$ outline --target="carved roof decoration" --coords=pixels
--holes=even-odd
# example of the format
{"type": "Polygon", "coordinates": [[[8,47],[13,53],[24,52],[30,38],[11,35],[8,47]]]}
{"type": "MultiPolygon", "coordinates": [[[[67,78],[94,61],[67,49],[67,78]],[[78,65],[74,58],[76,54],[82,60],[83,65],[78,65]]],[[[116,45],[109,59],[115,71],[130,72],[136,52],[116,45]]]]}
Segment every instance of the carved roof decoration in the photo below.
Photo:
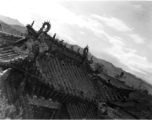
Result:
{"type": "MultiPolygon", "coordinates": [[[[49,46],[49,52],[56,54],[60,59],[64,58],[64,60],[72,62],[72,61],[77,64],[80,64],[84,62],[84,55],[80,53],[79,54],[79,49],[78,52],[75,52],[73,49],[69,48],[66,47],[63,41],[58,42],[57,40],[52,38],[51,36],[47,35],[46,36],[46,42],[49,46]]],[[[20,54],[20,52],[19,52],[15,50],[14,50],[12,46],[9,45],[13,44],[17,44],[15,42],[19,43],[20,42],[21,42],[27,38],[19,36],[11,35],[6,33],[2,33],[1,31],[0,36],[0,38],[3,42],[3,44],[1,44],[0,49],[1,49],[0,54],[0,61],[2,62],[3,60],[9,62],[9,60],[13,60],[12,59],[16,60],[16,58],[24,56],[25,59],[28,56],[20,54]],[[13,42],[12,40],[11,38],[13,38],[13,42]]],[[[87,53],[88,52],[84,53],[87,54],[87,53]]]]}

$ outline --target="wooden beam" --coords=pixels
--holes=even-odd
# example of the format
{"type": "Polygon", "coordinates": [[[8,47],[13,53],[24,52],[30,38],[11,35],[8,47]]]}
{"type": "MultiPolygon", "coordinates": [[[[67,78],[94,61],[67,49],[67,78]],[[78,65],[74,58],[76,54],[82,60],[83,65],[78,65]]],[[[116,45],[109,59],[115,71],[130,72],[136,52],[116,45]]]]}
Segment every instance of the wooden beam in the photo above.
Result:
{"type": "Polygon", "coordinates": [[[15,103],[19,96],[22,92],[24,90],[25,84],[26,79],[27,81],[28,76],[26,76],[21,82],[17,90],[16,95],[15,94],[13,101],[13,105],[15,103]]]}

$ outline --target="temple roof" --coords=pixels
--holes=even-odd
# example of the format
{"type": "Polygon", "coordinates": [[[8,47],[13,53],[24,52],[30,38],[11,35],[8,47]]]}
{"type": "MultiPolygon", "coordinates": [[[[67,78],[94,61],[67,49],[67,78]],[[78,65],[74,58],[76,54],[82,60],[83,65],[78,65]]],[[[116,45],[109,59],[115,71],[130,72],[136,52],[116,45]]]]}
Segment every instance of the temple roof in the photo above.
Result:
{"type": "MultiPolygon", "coordinates": [[[[112,82],[114,87],[109,86],[103,83],[100,83],[99,88],[97,89],[92,78],[91,77],[90,73],[88,73],[87,69],[89,68],[85,67],[90,65],[87,62],[90,60],[84,59],[85,57],[83,52],[83,54],[79,53],[79,49],[78,51],[74,51],[72,47],[71,48],[67,48],[65,43],[63,41],[59,41],[46,34],[45,35],[45,41],[49,47],[49,51],[47,53],[43,53],[43,55],[40,55],[36,61],[37,68],[40,72],[43,77],[41,80],[43,83],[53,85],[53,86],[57,91],[61,91],[65,93],[70,95],[79,97],[83,99],[86,99],[90,101],[94,100],[105,101],[119,101],[124,100],[124,98],[122,94],[117,89],[117,93],[115,90],[119,86],[124,89],[129,89],[128,87],[124,85],[119,83],[121,85],[115,85],[113,82],[115,79],[111,77],[103,74],[101,78],[107,80],[107,79],[111,79],[111,83],[112,82]],[[84,60],[86,60],[86,66],[85,64],[84,64],[84,60]]],[[[11,44],[21,39],[25,38],[21,36],[10,35],[10,34],[0,32],[0,41],[2,44],[0,47],[0,62],[4,62],[5,60],[8,64],[10,61],[18,59],[20,56],[23,60],[24,59],[21,55],[21,54],[16,52],[10,45],[11,44]]],[[[37,32],[34,33],[37,34],[37,32]]]]}

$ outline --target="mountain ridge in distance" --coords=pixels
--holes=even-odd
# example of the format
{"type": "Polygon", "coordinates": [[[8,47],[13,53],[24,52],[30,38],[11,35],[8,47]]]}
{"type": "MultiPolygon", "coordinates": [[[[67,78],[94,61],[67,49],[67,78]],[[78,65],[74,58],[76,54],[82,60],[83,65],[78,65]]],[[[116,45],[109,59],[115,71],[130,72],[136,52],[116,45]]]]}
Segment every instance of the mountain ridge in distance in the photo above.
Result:
{"type": "Polygon", "coordinates": [[[15,35],[22,36],[23,34],[23,33],[15,29],[9,25],[0,20],[0,31],[4,32],[15,35]]]}
{"type": "Polygon", "coordinates": [[[25,33],[26,31],[26,27],[20,22],[16,19],[11,18],[3,15],[0,15],[0,21],[1,21],[9,25],[13,28],[21,32],[21,33],[25,33]]]}
{"type": "Polygon", "coordinates": [[[25,26],[23,24],[16,19],[11,18],[3,15],[0,15],[0,20],[1,20],[6,23],[10,25],[16,25],[25,26]]]}

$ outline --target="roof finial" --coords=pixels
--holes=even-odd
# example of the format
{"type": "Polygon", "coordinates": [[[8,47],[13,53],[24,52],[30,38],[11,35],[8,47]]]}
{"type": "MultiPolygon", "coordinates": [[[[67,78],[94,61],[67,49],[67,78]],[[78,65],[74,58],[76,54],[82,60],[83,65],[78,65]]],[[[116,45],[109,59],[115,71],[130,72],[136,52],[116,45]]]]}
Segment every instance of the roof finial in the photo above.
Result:
{"type": "Polygon", "coordinates": [[[35,21],[33,21],[31,25],[31,27],[32,27],[35,21]]]}
{"type": "Polygon", "coordinates": [[[53,38],[54,40],[56,36],[56,32],[53,36],[53,38]]]}
{"type": "Polygon", "coordinates": [[[84,48],[83,53],[84,57],[87,57],[88,51],[89,53],[89,49],[88,45],[84,48]]]}
{"type": "Polygon", "coordinates": [[[73,50],[73,45],[71,45],[71,50],[73,50]]]}

